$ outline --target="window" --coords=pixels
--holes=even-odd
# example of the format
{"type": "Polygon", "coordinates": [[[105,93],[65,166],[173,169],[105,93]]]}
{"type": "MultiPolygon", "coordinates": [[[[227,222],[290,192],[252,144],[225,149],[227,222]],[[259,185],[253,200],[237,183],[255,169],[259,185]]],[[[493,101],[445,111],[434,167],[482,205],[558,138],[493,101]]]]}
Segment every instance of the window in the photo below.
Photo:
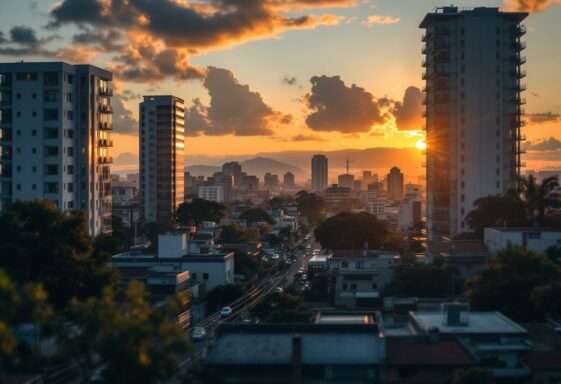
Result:
{"type": "Polygon", "coordinates": [[[45,148],[45,152],[46,156],[58,156],[59,151],[57,146],[46,146],[45,148]]]}
{"type": "Polygon", "coordinates": [[[348,268],[348,262],[346,261],[342,261],[341,266],[343,268],[348,268]]]}
{"type": "Polygon", "coordinates": [[[74,207],[73,201],[69,201],[67,204],[67,206],[69,209],[73,209],[74,207]]]}
{"type": "Polygon", "coordinates": [[[56,165],[50,164],[45,166],[45,171],[46,175],[52,176],[54,175],[58,175],[58,166],[56,165]]]}
{"type": "Polygon", "coordinates": [[[16,73],[16,80],[23,81],[36,81],[37,79],[37,73],[33,72],[18,72],[20,73],[16,73]]]}
{"type": "Polygon", "coordinates": [[[46,193],[58,193],[58,183],[45,183],[45,189],[46,193]]]}
{"type": "Polygon", "coordinates": [[[356,284],[350,284],[350,290],[352,291],[356,291],[357,288],[356,284]]]}
{"type": "Polygon", "coordinates": [[[16,186],[16,190],[19,190],[17,191],[21,190],[21,184],[17,184],[16,186]]]}
{"type": "Polygon", "coordinates": [[[36,184],[32,184],[32,190],[36,190],[36,184]]]}
{"type": "Polygon", "coordinates": [[[66,101],[68,102],[72,102],[72,93],[67,93],[66,96],[66,101]]]}
{"type": "Polygon", "coordinates": [[[36,93],[32,93],[32,99],[36,99],[37,98],[37,94],[36,93]]]}
{"type": "Polygon", "coordinates": [[[343,283],[342,286],[342,290],[345,291],[349,288],[348,287],[347,283],[343,283]]]}
{"type": "Polygon", "coordinates": [[[57,121],[58,119],[58,110],[56,109],[45,109],[44,112],[44,121],[57,121]]]}
{"type": "Polygon", "coordinates": [[[37,135],[37,131],[38,130],[34,129],[32,131],[32,136],[36,136],[37,135]]]}
{"type": "Polygon", "coordinates": [[[37,112],[35,111],[32,112],[32,117],[36,117],[37,116],[37,112]]]}
{"type": "Polygon", "coordinates": [[[372,283],[372,289],[374,290],[378,289],[378,287],[377,283],[372,283]]]}
{"type": "Polygon", "coordinates": [[[57,91],[52,90],[48,90],[44,92],[44,102],[56,102],[57,100],[57,91]]]}
{"type": "Polygon", "coordinates": [[[67,192],[73,192],[73,183],[68,183],[67,186],[67,192]]]}
{"type": "Polygon", "coordinates": [[[67,114],[66,118],[67,116],[67,120],[73,120],[73,111],[67,111],[66,116],[67,114]]]}
{"type": "Polygon", "coordinates": [[[73,147],[68,147],[67,150],[67,155],[71,157],[72,155],[73,157],[73,147]]]}
{"type": "Polygon", "coordinates": [[[208,281],[209,279],[209,274],[207,273],[203,273],[203,279],[204,281],[208,281]]]}
{"type": "Polygon", "coordinates": [[[45,138],[48,139],[54,139],[58,138],[58,128],[45,128],[44,133],[45,131],[45,138]]]}
{"type": "Polygon", "coordinates": [[[45,72],[44,75],[44,85],[49,86],[57,86],[59,82],[59,77],[57,72],[45,72]]]}
{"type": "Polygon", "coordinates": [[[74,167],[71,165],[70,164],[67,168],[67,172],[70,176],[71,175],[74,173],[74,167]]]}

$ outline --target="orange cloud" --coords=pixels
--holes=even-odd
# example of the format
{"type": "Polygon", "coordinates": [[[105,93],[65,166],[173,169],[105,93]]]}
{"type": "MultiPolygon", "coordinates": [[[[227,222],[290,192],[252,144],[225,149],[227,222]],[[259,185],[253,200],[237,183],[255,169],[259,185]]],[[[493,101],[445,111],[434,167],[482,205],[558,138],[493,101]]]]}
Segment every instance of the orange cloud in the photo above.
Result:
{"type": "Polygon", "coordinates": [[[371,15],[365,20],[363,24],[368,27],[371,28],[377,25],[390,25],[399,23],[400,19],[396,17],[389,16],[371,15]]]}
{"type": "Polygon", "coordinates": [[[514,11],[537,12],[545,9],[552,5],[561,4],[561,0],[504,0],[504,6],[505,10],[514,11]]]}

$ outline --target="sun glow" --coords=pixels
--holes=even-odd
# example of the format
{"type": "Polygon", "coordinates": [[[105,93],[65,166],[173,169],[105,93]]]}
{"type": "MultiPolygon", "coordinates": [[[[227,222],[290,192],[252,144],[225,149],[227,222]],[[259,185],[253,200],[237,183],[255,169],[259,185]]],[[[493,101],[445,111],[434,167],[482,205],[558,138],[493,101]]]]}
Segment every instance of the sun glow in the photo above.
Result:
{"type": "Polygon", "coordinates": [[[419,150],[423,151],[427,149],[427,145],[424,139],[421,139],[416,142],[415,147],[419,150]]]}

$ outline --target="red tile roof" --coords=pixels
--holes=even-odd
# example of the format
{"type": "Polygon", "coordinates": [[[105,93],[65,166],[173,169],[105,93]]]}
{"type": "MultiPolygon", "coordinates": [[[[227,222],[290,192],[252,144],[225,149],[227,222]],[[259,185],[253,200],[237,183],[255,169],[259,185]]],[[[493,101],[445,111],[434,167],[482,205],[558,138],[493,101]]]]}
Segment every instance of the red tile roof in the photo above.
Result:
{"type": "Polygon", "coordinates": [[[419,365],[428,366],[465,366],[473,364],[473,359],[458,341],[451,340],[431,342],[424,340],[407,340],[387,339],[387,361],[389,365],[400,366],[415,366],[419,365]]]}

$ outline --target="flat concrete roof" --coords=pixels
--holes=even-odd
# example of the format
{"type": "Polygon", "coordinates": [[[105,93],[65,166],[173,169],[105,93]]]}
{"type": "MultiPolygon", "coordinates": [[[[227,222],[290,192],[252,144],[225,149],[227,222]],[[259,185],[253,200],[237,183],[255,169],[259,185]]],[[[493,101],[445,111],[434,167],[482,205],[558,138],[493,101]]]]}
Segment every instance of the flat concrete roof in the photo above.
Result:
{"type": "Polygon", "coordinates": [[[499,312],[469,312],[467,325],[447,325],[445,322],[446,314],[439,311],[425,312],[415,312],[411,311],[409,315],[415,326],[424,333],[428,333],[431,330],[438,329],[439,333],[452,334],[526,334],[527,330],[523,327],[508,318],[499,312]]]}

